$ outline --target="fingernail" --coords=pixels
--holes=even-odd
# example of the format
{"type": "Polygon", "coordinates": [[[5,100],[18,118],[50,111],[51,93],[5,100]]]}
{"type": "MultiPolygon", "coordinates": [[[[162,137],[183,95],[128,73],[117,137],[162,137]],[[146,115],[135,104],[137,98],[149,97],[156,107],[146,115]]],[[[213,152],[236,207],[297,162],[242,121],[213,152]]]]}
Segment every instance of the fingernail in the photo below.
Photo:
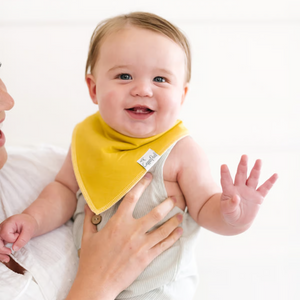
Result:
{"type": "Polygon", "coordinates": [[[152,174],[148,172],[149,173],[146,173],[144,177],[148,179],[150,179],[152,176],[152,174]]]}
{"type": "Polygon", "coordinates": [[[180,227],[179,226],[176,230],[177,233],[180,237],[183,233],[183,229],[180,227]]]}
{"type": "Polygon", "coordinates": [[[18,251],[19,249],[19,247],[18,246],[14,246],[12,247],[13,251],[18,251]]]}
{"type": "Polygon", "coordinates": [[[175,204],[177,201],[175,196],[171,196],[170,198],[172,199],[175,204]]]}
{"type": "Polygon", "coordinates": [[[177,214],[177,219],[181,222],[182,222],[183,216],[182,214],[177,214]]]}

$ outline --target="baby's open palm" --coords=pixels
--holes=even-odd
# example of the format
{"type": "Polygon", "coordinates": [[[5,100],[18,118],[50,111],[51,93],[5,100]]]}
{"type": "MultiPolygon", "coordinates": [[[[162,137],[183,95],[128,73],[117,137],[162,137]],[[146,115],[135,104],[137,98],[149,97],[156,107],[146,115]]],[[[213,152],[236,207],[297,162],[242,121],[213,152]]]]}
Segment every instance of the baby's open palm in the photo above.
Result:
{"type": "Polygon", "coordinates": [[[253,221],[265,197],[276,181],[278,177],[277,174],[273,174],[270,178],[257,188],[259,180],[261,167],[261,161],[257,159],[247,179],[247,165],[248,159],[246,155],[243,155],[240,160],[234,182],[226,165],[221,165],[221,184],[223,192],[221,198],[221,211],[226,222],[231,225],[237,227],[249,226],[253,221]]]}

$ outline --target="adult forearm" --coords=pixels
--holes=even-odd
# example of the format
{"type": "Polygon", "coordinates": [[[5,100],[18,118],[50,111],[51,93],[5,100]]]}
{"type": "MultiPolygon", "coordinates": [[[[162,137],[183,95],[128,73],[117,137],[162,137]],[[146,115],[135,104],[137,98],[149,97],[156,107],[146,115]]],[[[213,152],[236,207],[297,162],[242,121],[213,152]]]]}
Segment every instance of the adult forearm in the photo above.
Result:
{"type": "Polygon", "coordinates": [[[23,213],[30,215],[37,221],[38,227],[34,235],[34,236],[38,236],[55,229],[63,224],[71,218],[76,208],[76,197],[74,193],[69,189],[67,187],[56,181],[54,181],[47,186],[41,193],[37,199],[26,209],[25,209],[23,213]]]}
{"type": "Polygon", "coordinates": [[[221,211],[221,193],[218,193],[209,198],[203,206],[198,215],[197,221],[199,225],[215,233],[223,235],[234,235],[239,234],[245,231],[249,228],[251,224],[247,224],[246,226],[237,227],[227,223],[225,220],[223,215],[221,211]]]}

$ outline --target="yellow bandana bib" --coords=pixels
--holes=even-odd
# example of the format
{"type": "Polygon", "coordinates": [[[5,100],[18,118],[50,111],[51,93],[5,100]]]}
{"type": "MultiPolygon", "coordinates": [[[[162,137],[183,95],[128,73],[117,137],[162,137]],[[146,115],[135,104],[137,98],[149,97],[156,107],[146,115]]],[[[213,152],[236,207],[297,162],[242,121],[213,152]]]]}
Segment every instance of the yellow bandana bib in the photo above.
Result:
{"type": "Polygon", "coordinates": [[[183,126],[182,121],[177,121],[175,125],[167,131],[161,134],[147,138],[134,138],[123,135],[114,130],[105,123],[98,111],[87,118],[76,126],[73,133],[71,147],[73,168],[79,186],[89,206],[94,213],[98,214],[108,209],[117,202],[136,184],[167,149],[174,143],[188,134],[188,130],[183,126]]]}

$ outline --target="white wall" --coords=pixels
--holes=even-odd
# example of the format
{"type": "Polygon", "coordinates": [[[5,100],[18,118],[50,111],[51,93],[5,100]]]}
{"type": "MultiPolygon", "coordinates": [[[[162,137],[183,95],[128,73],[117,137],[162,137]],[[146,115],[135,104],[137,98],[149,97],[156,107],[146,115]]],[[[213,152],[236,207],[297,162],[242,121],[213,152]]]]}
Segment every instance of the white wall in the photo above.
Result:
{"type": "Polygon", "coordinates": [[[199,144],[205,149],[210,160],[213,175],[219,183],[219,166],[226,162],[234,173],[241,153],[249,154],[251,165],[257,157],[264,159],[262,181],[276,171],[280,175],[279,181],[268,196],[253,226],[244,234],[233,237],[224,237],[202,230],[196,251],[200,277],[200,283],[195,299],[272,300],[295,300],[300,298],[300,227],[298,190],[300,159],[300,57],[300,16],[299,1],[270,0],[230,1],[212,0],[194,1],[190,0],[140,1],[6,1],[0,0],[0,74],[16,102],[14,109],[8,113],[4,128],[7,138],[7,144],[13,146],[47,143],[68,147],[73,126],[96,109],[89,99],[84,80],[84,68],[89,39],[96,24],[102,19],[116,14],[139,10],[157,13],[178,25],[187,35],[191,41],[193,57],[193,71],[190,91],[181,117],[199,144]]]}

